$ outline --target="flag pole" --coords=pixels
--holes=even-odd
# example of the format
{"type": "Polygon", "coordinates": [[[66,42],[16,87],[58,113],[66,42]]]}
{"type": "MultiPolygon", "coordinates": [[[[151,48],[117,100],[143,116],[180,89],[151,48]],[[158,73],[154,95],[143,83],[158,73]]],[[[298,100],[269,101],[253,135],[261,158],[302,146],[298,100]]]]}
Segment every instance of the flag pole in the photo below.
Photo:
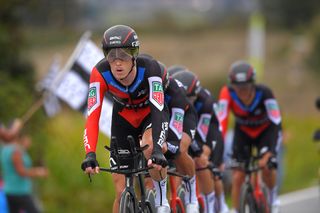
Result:
{"type": "Polygon", "coordinates": [[[40,99],[39,99],[32,104],[32,105],[22,117],[22,122],[24,126],[30,119],[34,114],[36,112],[40,109],[43,104],[45,99],[55,88],[60,81],[63,77],[70,69],[77,58],[80,54],[84,46],[88,40],[91,36],[91,32],[90,31],[86,31],[81,37],[75,49],[65,65],[59,73],[57,77],[54,79],[49,88],[49,89],[44,91],[43,94],[40,99]]]}

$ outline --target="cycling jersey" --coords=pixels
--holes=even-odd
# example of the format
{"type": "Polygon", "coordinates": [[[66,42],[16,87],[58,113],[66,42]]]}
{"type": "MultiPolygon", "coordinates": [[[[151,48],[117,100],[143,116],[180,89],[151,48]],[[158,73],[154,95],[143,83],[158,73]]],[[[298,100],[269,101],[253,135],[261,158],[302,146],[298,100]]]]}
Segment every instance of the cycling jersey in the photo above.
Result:
{"type": "MultiPolygon", "coordinates": [[[[216,101],[209,91],[205,89],[201,88],[201,89],[194,104],[194,106],[197,112],[198,116],[197,132],[196,133],[195,139],[198,143],[202,145],[205,144],[212,150],[214,150],[216,143],[222,143],[223,146],[223,139],[222,141],[220,136],[220,139],[216,134],[220,132],[220,126],[218,118],[217,118],[215,110],[218,107],[215,107],[216,103],[216,101]],[[211,130],[212,128],[212,134],[207,135],[211,130]]],[[[196,144],[194,143],[190,147],[198,145],[196,144]]]]}
{"type": "Polygon", "coordinates": [[[278,126],[282,125],[281,124],[281,117],[279,108],[276,100],[273,95],[271,90],[267,87],[263,85],[255,85],[255,96],[252,102],[249,106],[244,105],[241,101],[232,87],[228,86],[224,86],[220,92],[219,103],[219,119],[222,125],[222,132],[225,137],[228,125],[228,120],[230,109],[235,116],[235,120],[236,126],[251,137],[254,138],[258,137],[267,127],[273,123],[278,126]]]}
{"type": "Polygon", "coordinates": [[[169,83],[167,88],[165,92],[165,101],[168,106],[170,114],[170,118],[168,135],[167,140],[168,147],[168,151],[165,156],[170,159],[176,157],[179,153],[180,141],[182,138],[182,133],[184,132],[188,134],[193,141],[196,129],[197,119],[197,115],[195,110],[185,94],[184,89],[178,85],[177,81],[172,78],[169,78],[169,83]]]}
{"type": "MultiPolygon", "coordinates": [[[[154,144],[154,149],[162,144],[166,140],[168,125],[166,107],[164,101],[164,96],[161,75],[161,71],[158,63],[154,60],[138,57],[136,60],[136,77],[130,86],[124,86],[113,77],[109,63],[103,58],[93,69],[90,78],[90,84],[88,98],[88,116],[84,133],[84,144],[86,153],[95,152],[98,138],[99,125],[99,121],[102,105],[102,101],[105,93],[109,93],[112,97],[114,101],[112,121],[111,136],[127,135],[130,133],[124,132],[119,132],[123,126],[123,131],[127,131],[125,127],[130,126],[138,131],[142,134],[145,129],[152,127],[152,137],[154,144]],[[121,123],[126,122],[127,124],[122,126],[117,123],[120,117],[123,119],[121,123]],[[142,130],[141,126],[145,126],[146,120],[150,120],[150,124],[142,130]]],[[[123,143],[119,138],[118,143],[123,143]]]]}

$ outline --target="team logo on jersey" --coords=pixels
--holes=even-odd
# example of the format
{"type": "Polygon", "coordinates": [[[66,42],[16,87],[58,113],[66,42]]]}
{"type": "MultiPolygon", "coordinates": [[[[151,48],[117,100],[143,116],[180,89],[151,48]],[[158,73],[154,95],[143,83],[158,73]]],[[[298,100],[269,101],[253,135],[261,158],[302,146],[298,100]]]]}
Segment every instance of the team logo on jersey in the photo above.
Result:
{"type": "Polygon", "coordinates": [[[208,113],[204,113],[206,114],[202,114],[200,117],[197,128],[198,132],[201,137],[202,141],[206,142],[206,137],[208,133],[210,123],[211,115],[208,113]]]}
{"type": "Polygon", "coordinates": [[[172,113],[170,123],[170,128],[176,135],[178,139],[181,139],[183,130],[183,126],[184,110],[183,110],[179,108],[172,108],[172,113]]]}
{"type": "Polygon", "coordinates": [[[227,114],[227,109],[228,101],[226,100],[220,100],[217,107],[215,109],[215,113],[216,113],[219,120],[220,121],[224,120],[226,118],[227,114]]]}
{"type": "Polygon", "coordinates": [[[150,99],[151,103],[153,103],[161,112],[164,106],[164,95],[163,90],[162,81],[160,77],[151,77],[147,80],[149,81],[150,93],[150,99]]]}
{"type": "Polygon", "coordinates": [[[93,82],[95,83],[91,83],[89,88],[88,101],[87,100],[88,106],[88,115],[90,115],[100,104],[100,97],[99,93],[100,89],[100,83],[98,82],[93,82]]]}
{"type": "Polygon", "coordinates": [[[276,124],[278,124],[282,121],[281,120],[280,110],[276,100],[274,99],[267,99],[266,101],[265,99],[265,104],[267,111],[268,116],[270,120],[276,124]]]}

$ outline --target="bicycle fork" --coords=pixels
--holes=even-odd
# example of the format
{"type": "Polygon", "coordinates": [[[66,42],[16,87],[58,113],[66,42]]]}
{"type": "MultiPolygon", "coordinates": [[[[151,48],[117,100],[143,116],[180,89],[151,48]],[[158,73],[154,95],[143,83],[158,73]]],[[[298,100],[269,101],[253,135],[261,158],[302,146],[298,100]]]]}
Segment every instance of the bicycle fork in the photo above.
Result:
{"type": "Polygon", "coordinates": [[[183,204],[181,200],[177,195],[176,185],[175,181],[175,177],[171,176],[169,178],[170,185],[171,197],[170,205],[172,210],[172,213],[176,213],[177,211],[177,207],[180,206],[181,208],[181,213],[183,213],[185,212],[183,206],[183,204]]]}

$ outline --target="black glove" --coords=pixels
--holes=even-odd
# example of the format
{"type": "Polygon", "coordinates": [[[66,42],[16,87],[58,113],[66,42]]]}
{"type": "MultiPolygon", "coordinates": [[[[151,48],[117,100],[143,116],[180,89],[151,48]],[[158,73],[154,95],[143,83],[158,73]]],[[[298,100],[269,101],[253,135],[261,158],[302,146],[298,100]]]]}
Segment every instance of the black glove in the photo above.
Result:
{"type": "Polygon", "coordinates": [[[84,172],[86,168],[90,167],[94,168],[99,166],[99,165],[96,159],[96,154],[94,152],[90,152],[86,154],[86,157],[84,161],[82,162],[81,167],[81,168],[84,172]]]}
{"type": "MultiPolygon", "coordinates": [[[[159,147],[155,147],[150,158],[154,164],[161,165],[164,169],[168,164],[167,159],[166,159],[161,150],[161,149],[160,145],[159,147]],[[160,151],[159,149],[160,147],[160,151]]],[[[156,146],[158,146],[157,144],[156,146]]]]}

